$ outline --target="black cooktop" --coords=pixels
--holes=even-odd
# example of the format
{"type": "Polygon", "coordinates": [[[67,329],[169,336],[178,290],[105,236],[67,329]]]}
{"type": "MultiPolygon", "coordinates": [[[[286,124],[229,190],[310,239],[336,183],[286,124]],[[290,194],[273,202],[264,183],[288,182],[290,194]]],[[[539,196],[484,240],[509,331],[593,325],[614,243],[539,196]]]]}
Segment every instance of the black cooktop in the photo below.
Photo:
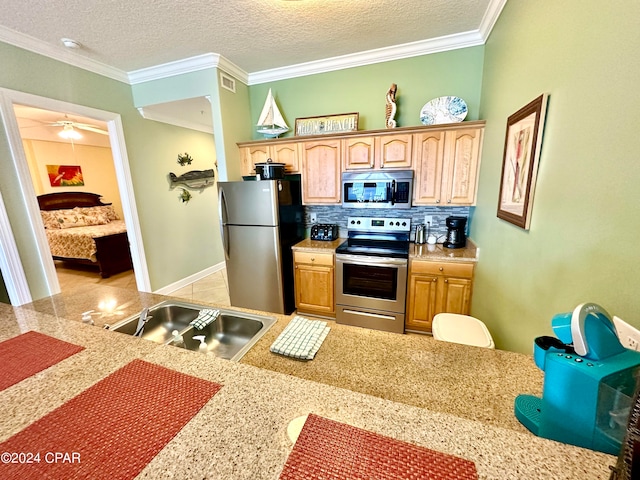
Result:
{"type": "Polygon", "coordinates": [[[382,240],[348,239],[335,249],[337,254],[361,255],[394,258],[409,258],[409,241],[388,241],[382,240]]]}

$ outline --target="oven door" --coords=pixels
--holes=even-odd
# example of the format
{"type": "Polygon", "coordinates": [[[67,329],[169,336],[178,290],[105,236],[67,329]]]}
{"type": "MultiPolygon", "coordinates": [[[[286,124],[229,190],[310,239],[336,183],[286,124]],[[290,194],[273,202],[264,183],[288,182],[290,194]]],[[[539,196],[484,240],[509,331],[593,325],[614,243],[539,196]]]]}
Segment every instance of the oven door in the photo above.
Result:
{"type": "Polygon", "coordinates": [[[404,314],[407,278],[407,259],[376,257],[360,255],[336,254],[336,305],[359,307],[404,314]]]}

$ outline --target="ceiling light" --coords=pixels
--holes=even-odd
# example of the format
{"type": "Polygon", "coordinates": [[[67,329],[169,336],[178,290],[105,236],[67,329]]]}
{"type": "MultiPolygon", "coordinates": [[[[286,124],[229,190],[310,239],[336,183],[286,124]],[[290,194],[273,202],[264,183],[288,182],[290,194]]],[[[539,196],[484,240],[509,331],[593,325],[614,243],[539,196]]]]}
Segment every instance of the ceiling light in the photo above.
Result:
{"type": "Polygon", "coordinates": [[[72,125],[65,125],[63,129],[58,134],[61,138],[66,139],[70,139],[77,140],[82,138],[82,136],[79,132],[74,129],[72,125]]]}
{"type": "Polygon", "coordinates": [[[78,42],[72,39],[66,38],[62,38],[61,41],[64,46],[71,49],[78,49],[82,47],[82,45],[78,42]]]}

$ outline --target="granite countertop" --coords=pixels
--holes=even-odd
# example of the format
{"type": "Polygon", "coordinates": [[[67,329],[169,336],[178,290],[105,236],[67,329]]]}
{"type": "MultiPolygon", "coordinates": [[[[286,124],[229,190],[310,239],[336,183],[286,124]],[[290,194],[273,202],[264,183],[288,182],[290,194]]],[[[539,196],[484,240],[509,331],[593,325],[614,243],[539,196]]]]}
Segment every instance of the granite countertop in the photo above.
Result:
{"type": "Polygon", "coordinates": [[[330,323],[332,330],[314,360],[306,362],[283,358],[267,351],[270,343],[291,318],[280,314],[277,323],[239,363],[229,361],[104,330],[98,326],[127,316],[168,297],[111,288],[92,288],[70,296],[58,295],[19,308],[0,304],[0,341],[32,329],[84,347],[83,351],[1,392],[0,401],[6,411],[0,423],[1,442],[131,361],[138,358],[224,385],[221,389],[142,471],[138,478],[277,479],[292,448],[286,432],[289,421],[308,412],[476,462],[480,479],[607,479],[616,457],[539,438],[522,429],[492,420],[508,413],[489,413],[486,420],[443,411],[448,404],[455,404],[460,414],[466,404],[469,410],[481,411],[483,401],[496,401],[502,395],[511,403],[510,383],[520,378],[518,387],[534,393],[540,388],[540,377],[535,377],[531,359],[524,355],[439,342],[424,336],[391,334],[330,323]],[[365,393],[347,388],[350,375],[356,384],[375,370],[384,369],[384,388],[390,391],[402,371],[418,364],[425,364],[426,374],[440,373],[437,378],[419,377],[414,380],[414,391],[431,389],[433,404],[425,408],[365,393]],[[336,375],[344,378],[344,388],[303,378],[298,370],[322,369],[322,364],[328,365],[320,375],[336,375]],[[92,326],[79,322],[81,312],[99,308],[100,301],[107,313],[92,326]],[[392,349],[406,342],[403,361],[414,362],[410,366],[398,364],[392,349]],[[268,362],[283,362],[292,373],[269,370],[268,362]],[[471,370],[464,381],[454,378],[466,369],[471,370]],[[342,356],[343,362],[340,373],[332,370],[342,356]],[[499,385],[483,385],[483,378],[491,378],[499,385]],[[377,364],[364,365],[374,356],[380,358],[377,364]],[[456,387],[437,391],[449,382],[456,387]],[[456,397],[455,388],[467,389],[456,397]],[[263,362],[263,369],[249,364],[263,362]],[[350,357],[346,343],[353,345],[350,357]],[[495,393],[495,397],[485,395],[487,390],[495,393]],[[471,402],[482,404],[473,409],[471,402]],[[487,377],[477,375],[486,370],[487,377]]]}
{"type": "Polygon", "coordinates": [[[411,244],[409,254],[410,259],[443,261],[477,262],[478,250],[474,242],[467,238],[466,246],[462,248],[452,249],[443,247],[443,244],[411,244]]]}
{"type": "Polygon", "coordinates": [[[323,252],[334,252],[337,247],[347,239],[343,238],[339,238],[335,240],[331,241],[324,241],[312,240],[309,238],[307,238],[292,246],[292,250],[297,251],[309,251],[314,252],[318,251],[323,252]]]}
{"type": "MultiPolygon", "coordinates": [[[[411,243],[409,250],[409,258],[422,260],[445,261],[477,262],[478,250],[472,240],[468,239],[465,248],[453,249],[444,248],[442,244],[429,245],[427,244],[417,244],[411,243]]],[[[339,238],[333,241],[317,241],[307,238],[292,246],[293,251],[324,252],[333,252],[342,243],[347,239],[339,238]]]]}

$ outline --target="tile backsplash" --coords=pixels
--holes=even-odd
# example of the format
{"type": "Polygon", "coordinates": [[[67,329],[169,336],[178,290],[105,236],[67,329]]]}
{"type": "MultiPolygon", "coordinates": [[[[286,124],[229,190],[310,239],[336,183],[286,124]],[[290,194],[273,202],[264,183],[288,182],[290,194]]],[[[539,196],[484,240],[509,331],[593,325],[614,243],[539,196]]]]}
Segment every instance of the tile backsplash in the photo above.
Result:
{"type": "Polygon", "coordinates": [[[425,215],[433,216],[433,223],[430,233],[438,235],[438,243],[443,243],[447,230],[445,221],[448,216],[463,216],[468,218],[466,229],[468,233],[472,215],[473,207],[413,207],[409,209],[376,209],[344,208],[340,206],[325,206],[312,205],[304,207],[305,213],[305,226],[308,230],[311,226],[310,213],[316,213],[317,223],[326,224],[338,224],[340,237],[347,237],[347,220],[348,216],[396,218],[406,218],[411,220],[411,240],[415,239],[415,225],[425,223],[425,215]]]}

